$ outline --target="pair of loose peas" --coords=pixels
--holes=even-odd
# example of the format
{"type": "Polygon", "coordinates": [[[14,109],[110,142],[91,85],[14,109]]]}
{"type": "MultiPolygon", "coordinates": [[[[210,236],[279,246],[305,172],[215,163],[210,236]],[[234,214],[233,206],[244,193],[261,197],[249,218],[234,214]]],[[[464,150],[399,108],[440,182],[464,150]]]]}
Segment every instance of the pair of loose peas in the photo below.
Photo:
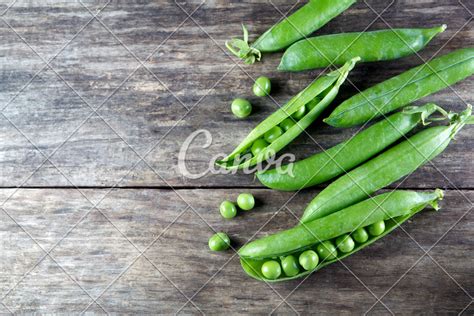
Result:
{"type": "MultiPolygon", "coordinates": [[[[208,244],[211,251],[220,251],[228,249],[230,246],[230,239],[226,233],[222,232],[219,232],[210,237],[208,244]]],[[[248,211],[254,208],[255,204],[255,200],[252,194],[248,193],[241,193],[237,198],[237,206],[244,211],[248,211]]],[[[226,200],[221,203],[220,208],[220,212],[222,216],[227,219],[230,219],[236,216],[237,212],[237,207],[233,202],[226,200]]]]}
{"type": "MultiPolygon", "coordinates": [[[[252,194],[248,193],[240,193],[237,199],[237,206],[241,209],[245,211],[248,211],[252,209],[255,205],[255,200],[252,194]]],[[[226,219],[230,219],[236,216],[237,214],[237,208],[234,203],[228,200],[224,200],[220,205],[220,212],[222,216],[226,219]]]]}
{"type": "MultiPolygon", "coordinates": [[[[240,118],[244,118],[250,115],[252,111],[252,107],[251,103],[247,100],[242,98],[237,98],[232,102],[231,107],[232,112],[236,117],[240,118]]],[[[271,82],[269,78],[264,76],[260,76],[262,77],[257,78],[253,86],[253,93],[257,96],[262,97],[270,94],[271,88],[271,82]]]]}

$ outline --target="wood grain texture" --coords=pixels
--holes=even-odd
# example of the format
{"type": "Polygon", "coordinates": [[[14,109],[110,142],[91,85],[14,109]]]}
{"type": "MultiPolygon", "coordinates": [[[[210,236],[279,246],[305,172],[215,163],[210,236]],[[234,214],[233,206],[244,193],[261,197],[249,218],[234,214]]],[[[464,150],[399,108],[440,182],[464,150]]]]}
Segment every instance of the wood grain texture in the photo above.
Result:
{"type": "MultiPolygon", "coordinates": [[[[196,306],[189,303],[183,307],[182,313],[199,313],[198,309],[207,314],[237,313],[266,314],[272,311],[283,314],[294,313],[293,308],[300,313],[341,314],[363,314],[376,300],[368,290],[380,298],[407,270],[406,274],[381,301],[395,314],[451,314],[460,312],[470,301],[463,289],[472,295],[474,288],[472,267],[474,244],[472,213],[466,213],[471,205],[462,194],[472,200],[474,195],[471,191],[448,191],[439,212],[428,211],[421,213],[384,239],[343,261],[317,272],[300,285],[300,280],[269,286],[246,276],[233,252],[211,253],[207,247],[207,238],[215,231],[227,231],[236,249],[248,240],[278,231],[296,223],[296,217],[302,213],[301,207],[313,197],[307,192],[298,195],[280,210],[292,194],[260,189],[251,190],[259,202],[254,210],[240,214],[233,220],[224,220],[218,214],[218,204],[225,198],[234,199],[242,190],[178,190],[179,196],[171,190],[137,189],[117,189],[108,194],[96,208],[88,213],[91,204],[84,196],[97,201],[103,197],[103,190],[84,190],[80,193],[70,189],[19,189],[4,206],[6,212],[1,212],[0,296],[19,282],[2,301],[15,313],[42,312],[66,312],[77,313],[85,309],[92,301],[89,295],[96,298],[99,305],[91,304],[90,312],[104,313],[100,306],[110,313],[175,313],[200,289],[192,300],[196,306]],[[291,306],[281,304],[281,294],[291,306]],[[44,253],[40,246],[51,254],[42,260],[44,253]],[[429,256],[420,259],[425,250],[429,250],[429,256]],[[25,231],[38,242],[31,241],[25,231]],[[12,218],[25,230],[19,229],[12,218]],[[193,208],[186,208],[188,202],[193,208]]],[[[2,199],[8,197],[13,191],[4,189],[0,193],[2,199]]],[[[375,306],[374,312],[388,313],[384,306],[375,306]]]]}
{"type": "MultiPolygon", "coordinates": [[[[467,306],[474,293],[473,257],[474,235],[472,208],[474,178],[472,126],[465,128],[442,155],[390,188],[449,188],[441,212],[420,213],[400,229],[365,250],[317,273],[301,284],[298,280],[270,287],[246,277],[232,251],[211,254],[206,243],[213,230],[229,232],[236,249],[249,240],[295,225],[305,206],[326,184],[300,192],[281,210],[292,194],[263,189],[253,175],[206,175],[197,179],[186,178],[178,167],[178,152],[190,133],[204,128],[213,136],[208,148],[202,135],[197,138],[186,155],[186,166],[195,173],[206,171],[213,156],[230,152],[257,124],[312,81],[322,70],[293,74],[276,72],[281,54],[266,55],[263,62],[249,67],[238,62],[225,51],[224,41],[241,34],[240,23],[246,23],[253,39],[285,14],[304,4],[297,1],[178,1],[164,0],[102,1],[38,1],[0,1],[0,108],[0,202],[6,201],[0,206],[0,314],[60,313],[65,314],[201,314],[363,314],[374,304],[370,314],[422,314],[472,314],[474,305],[467,306]],[[243,191],[253,192],[258,201],[256,209],[225,222],[217,212],[220,201],[234,198],[243,191]],[[254,113],[246,120],[237,120],[230,112],[230,102],[236,97],[247,97],[254,106],[254,113]],[[252,80],[262,74],[273,79],[272,99],[254,97],[251,92],[252,80]],[[381,297],[397,280],[401,280],[378,302],[374,296],[381,297]],[[422,248],[430,253],[424,258],[422,248]]],[[[466,0],[440,0],[392,1],[362,0],[322,28],[317,34],[383,29],[389,27],[426,27],[446,23],[449,27],[418,54],[397,61],[357,65],[331,108],[356,93],[429,59],[473,43],[472,15],[474,2],[466,0]]],[[[318,121],[285,150],[301,159],[350,137],[359,129],[334,129],[318,121]]],[[[461,111],[467,103],[473,103],[474,80],[470,78],[416,103],[435,102],[450,110],[461,111]]]]}
{"type": "MultiPolygon", "coordinates": [[[[279,13],[269,2],[210,1],[199,7],[197,2],[181,3],[182,9],[172,1],[112,1],[94,20],[87,8],[96,13],[105,3],[93,2],[84,7],[77,3],[70,5],[58,1],[40,2],[18,1],[6,14],[0,24],[3,47],[0,56],[0,101],[6,107],[0,119],[0,129],[3,145],[0,149],[1,172],[0,185],[12,187],[23,183],[27,186],[90,186],[175,186],[218,187],[239,185],[257,187],[261,186],[252,176],[240,174],[233,177],[210,174],[195,180],[184,177],[178,166],[178,154],[184,140],[193,132],[200,129],[209,130],[213,140],[209,148],[203,148],[203,137],[197,138],[186,157],[187,167],[195,172],[205,172],[214,155],[229,153],[250,130],[278,107],[271,99],[253,97],[251,91],[252,79],[264,74],[272,78],[274,85],[272,97],[279,104],[283,104],[315,78],[322,70],[293,74],[275,71],[281,54],[266,55],[263,62],[252,66],[235,65],[224,48],[224,41],[233,36],[240,36],[240,23],[246,23],[252,35],[259,34],[278,19],[279,13]],[[236,119],[230,111],[230,103],[234,97],[247,97],[254,105],[254,114],[247,120],[236,119]],[[190,20],[185,14],[198,8],[190,20]],[[50,162],[41,165],[46,156],[51,155],[50,162]],[[43,59],[52,61],[46,68],[43,59]],[[15,94],[31,80],[19,95],[15,94]],[[136,164],[142,156],[147,161],[136,164]]],[[[420,27],[448,23],[448,30],[437,37],[421,53],[397,61],[359,65],[351,74],[333,106],[360,90],[371,86],[435,56],[473,43],[474,35],[468,9],[472,9],[471,1],[374,1],[360,2],[321,29],[318,34],[369,29],[373,30],[391,27],[420,27]],[[374,12],[384,12],[379,20],[374,12]]],[[[408,187],[430,187],[437,186],[474,188],[474,175],[472,163],[472,126],[465,129],[454,143],[434,163],[451,181],[446,180],[432,165],[422,168],[405,182],[408,187]]],[[[352,136],[358,129],[333,129],[317,121],[308,131],[285,150],[303,158],[352,136]]],[[[474,80],[471,78],[416,103],[436,102],[450,110],[462,110],[467,102],[473,103],[474,80]]],[[[277,10],[287,12],[294,5],[284,1],[276,1],[277,10]]]]}

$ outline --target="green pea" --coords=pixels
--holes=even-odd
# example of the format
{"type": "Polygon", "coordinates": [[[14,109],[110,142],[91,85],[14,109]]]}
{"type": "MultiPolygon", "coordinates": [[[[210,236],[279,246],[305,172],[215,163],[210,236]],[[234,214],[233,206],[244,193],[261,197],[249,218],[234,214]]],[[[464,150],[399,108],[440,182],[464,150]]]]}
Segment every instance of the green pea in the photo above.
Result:
{"type": "Polygon", "coordinates": [[[236,117],[240,118],[244,118],[251,114],[252,108],[252,107],[249,101],[241,98],[237,98],[232,102],[231,107],[232,112],[236,117]]]}
{"type": "Polygon", "coordinates": [[[313,270],[317,266],[319,262],[319,258],[317,253],[312,250],[307,250],[300,254],[299,258],[299,262],[302,267],[306,270],[313,270]]]}
{"type": "Polygon", "coordinates": [[[298,264],[296,259],[293,255],[289,255],[284,258],[281,263],[282,267],[283,270],[286,276],[291,277],[296,275],[299,273],[299,269],[298,264]]]}
{"type": "Polygon", "coordinates": [[[271,88],[271,82],[269,78],[264,76],[260,76],[262,77],[257,78],[253,86],[253,93],[257,96],[262,97],[270,94],[271,88]]]}
{"type": "Polygon", "coordinates": [[[306,107],[307,111],[309,112],[314,109],[314,107],[320,103],[322,99],[315,97],[314,99],[307,103],[305,107],[306,107]]]}
{"type": "Polygon", "coordinates": [[[290,128],[296,124],[294,120],[292,118],[288,118],[284,120],[278,125],[285,131],[285,132],[289,130],[290,128]]]}
{"type": "Polygon", "coordinates": [[[247,211],[253,209],[253,208],[255,205],[255,200],[252,194],[248,193],[240,193],[237,199],[237,205],[238,205],[240,209],[247,211]]]}
{"type": "Polygon", "coordinates": [[[362,227],[361,227],[357,229],[352,233],[352,237],[356,242],[360,243],[363,243],[367,241],[369,237],[367,231],[362,227]]]}
{"type": "Polygon", "coordinates": [[[304,116],[306,112],[306,108],[304,104],[303,106],[302,106],[295,112],[291,115],[295,120],[299,120],[304,117],[304,116]]]}
{"type": "Polygon", "coordinates": [[[264,136],[265,140],[269,143],[271,143],[274,141],[283,134],[283,132],[282,128],[278,126],[274,126],[264,134],[264,136]]]}
{"type": "Polygon", "coordinates": [[[328,240],[321,243],[317,245],[316,250],[318,254],[321,258],[323,260],[327,260],[327,261],[331,260],[336,259],[337,255],[337,250],[333,243],[332,242],[328,240]]]}
{"type": "Polygon", "coordinates": [[[226,200],[222,202],[220,206],[220,212],[223,218],[230,219],[236,216],[237,212],[237,209],[235,205],[230,201],[226,200]]]}
{"type": "Polygon", "coordinates": [[[252,145],[251,150],[254,156],[256,156],[269,145],[264,139],[257,139],[252,145]]]}
{"type": "Polygon", "coordinates": [[[336,240],[336,245],[339,250],[344,253],[346,253],[350,252],[354,249],[355,245],[354,241],[351,237],[350,235],[342,235],[344,236],[339,236],[336,240]]]}
{"type": "Polygon", "coordinates": [[[219,232],[210,237],[208,243],[210,250],[215,251],[222,251],[228,249],[230,246],[230,240],[226,233],[220,232],[219,232]]]}
{"type": "Polygon", "coordinates": [[[374,236],[378,236],[382,234],[385,230],[385,223],[383,220],[372,224],[368,226],[368,231],[370,235],[374,236]]]}
{"type": "Polygon", "coordinates": [[[264,263],[261,268],[261,271],[265,278],[272,280],[277,279],[281,274],[281,269],[280,264],[276,261],[275,260],[271,260],[264,263]]]}

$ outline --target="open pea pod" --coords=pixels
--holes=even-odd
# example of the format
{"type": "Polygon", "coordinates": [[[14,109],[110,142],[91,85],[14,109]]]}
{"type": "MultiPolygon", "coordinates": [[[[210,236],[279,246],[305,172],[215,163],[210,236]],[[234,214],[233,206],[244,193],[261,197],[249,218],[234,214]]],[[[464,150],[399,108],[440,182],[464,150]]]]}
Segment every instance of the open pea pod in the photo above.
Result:
{"type": "Polygon", "coordinates": [[[217,161],[217,164],[228,169],[240,169],[253,166],[273,156],[292,141],[311,124],[334,99],[338,93],[340,87],[347,77],[349,72],[353,69],[360,57],[355,57],[340,68],[316,79],[308,86],[294,97],[287,103],[256,126],[232,153],[222,160],[217,161]],[[287,119],[303,108],[309,107],[303,117],[298,120],[294,119],[294,125],[273,141],[265,148],[256,154],[246,160],[241,159],[243,155],[249,155],[248,151],[256,141],[263,138],[264,134],[287,119]]]}
{"type": "Polygon", "coordinates": [[[322,183],[352,169],[372,157],[381,152],[420,124],[426,125],[431,114],[438,111],[447,117],[447,113],[443,109],[431,102],[420,107],[410,106],[363,130],[349,139],[321,152],[315,154],[303,160],[291,163],[258,173],[257,176],[261,183],[272,189],[287,191],[297,190],[322,183]]]}
{"type": "Polygon", "coordinates": [[[303,277],[328,265],[351,255],[388,234],[419,211],[430,205],[437,210],[438,206],[437,202],[443,198],[443,192],[437,188],[434,192],[421,192],[397,190],[387,193],[381,194],[327,216],[251,242],[240,249],[239,254],[242,267],[247,274],[255,279],[270,282],[284,281],[303,277]],[[303,266],[302,256],[309,251],[314,251],[315,264],[306,270],[303,266]],[[274,270],[280,269],[280,273],[273,273],[269,279],[265,275],[263,267],[268,261],[272,261],[274,270]],[[290,256],[297,258],[291,269],[283,263],[290,256]],[[361,231],[365,231],[366,238],[360,239],[361,231]],[[351,247],[347,246],[348,240],[352,240],[351,247]],[[345,240],[340,242],[335,240],[345,240]]]}

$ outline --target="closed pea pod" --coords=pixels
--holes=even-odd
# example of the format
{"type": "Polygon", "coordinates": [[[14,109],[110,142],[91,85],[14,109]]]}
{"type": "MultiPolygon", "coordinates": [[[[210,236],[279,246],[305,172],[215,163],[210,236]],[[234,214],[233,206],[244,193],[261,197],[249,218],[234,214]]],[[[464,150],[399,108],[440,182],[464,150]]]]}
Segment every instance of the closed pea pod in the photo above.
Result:
{"type": "Polygon", "coordinates": [[[349,127],[363,123],[436,92],[449,86],[474,74],[474,47],[460,49],[453,52],[436,58],[424,64],[409,70],[397,76],[391,78],[355,95],[342,103],[323,121],[334,127],[349,127]]]}
{"type": "Polygon", "coordinates": [[[421,123],[426,124],[425,122],[430,115],[437,110],[446,116],[446,112],[435,104],[427,104],[420,107],[407,107],[403,111],[396,113],[360,132],[350,139],[324,151],[302,160],[258,173],[257,176],[261,183],[270,188],[279,190],[288,191],[296,190],[316,185],[329,180],[349,170],[370,158],[392,144],[421,123]]]}
{"type": "Polygon", "coordinates": [[[324,25],[356,2],[355,0],[340,0],[335,2],[331,0],[311,0],[292,14],[273,26],[264,33],[252,44],[248,43],[248,30],[243,26],[244,39],[233,39],[226,43],[227,48],[235,55],[250,65],[261,58],[261,53],[278,51],[287,47],[296,41],[312,33],[324,25]]]}
{"type": "Polygon", "coordinates": [[[285,52],[278,67],[279,70],[286,71],[299,71],[326,67],[332,65],[340,65],[344,63],[355,56],[361,57],[361,62],[370,62],[397,59],[413,54],[423,48],[438,34],[446,29],[446,24],[432,28],[424,29],[391,29],[359,33],[346,33],[326,35],[300,40],[289,47],[285,52]]]}
{"type": "Polygon", "coordinates": [[[437,190],[430,192],[421,192],[397,190],[392,192],[381,194],[324,217],[305,224],[296,226],[292,228],[251,242],[240,249],[239,254],[244,271],[250,276],[257,279],[275,282],[298,278],[309,274],[354,253],[376,241],[392,231],[412,216],[430,204],[437,210],[437,201],[443,197],[442,190],[437,190]],[[276,279],[269,280],[260,272],[262,265],[269,261],[282,256],[297,256],[313,249],[317,249],[319,245],[331,243],[332,247],[337,246],[337,239],[341,237],[346,238],[351,233],[362,227],[366,227],[382,220],[386,223],[386,229],[381,235],[369,237],[365,242],[352,245],[340,252],[330,251],[334,256],[328,256],[325,261],[321,258],[313,269],[302,271],[292,276],[282,276],[276,279]]]}
{"type": "Polygon", "coordinates": [[[306,223],[325,216],[366,198],[371,194],[409,174],[444,151],[454,136],[471,118],[471,105],[460,114],[451,114],[452,118],[451,124],[447,126],[439,126],[425,129],[397,145],[382,153],[371,160],[342,176],[329,185],[314,198],[305,209],[301,222],[306,223]]]}
{"type": "Polygon", "coordinates": [[[352,70],[359,58],[354,58],[339,69],[322,76],[315,80],[307,87],[294,97],[286,104],[268,117],[254,128],[250,133],[230,155],[215,163],[227,169],[239,169],[252,166],[268,159],[288,144],[306,129],[336,97],[340,87],[347,77],[350,70],[352,70]],[[266,141],[263,138],[267,132],[273,129],[285,120],[289,118],[303,106],[313,101],[315,99],[319,101],[316,105],[291,127],[280,136],[276,138],[269,144],[265,146],[266,141]],[[253,156],[244,161],[242,156],[250,147],[252,150],[253,156]],[[259,142],[258,150],[254,150],[254,142],[259,142]]]}

